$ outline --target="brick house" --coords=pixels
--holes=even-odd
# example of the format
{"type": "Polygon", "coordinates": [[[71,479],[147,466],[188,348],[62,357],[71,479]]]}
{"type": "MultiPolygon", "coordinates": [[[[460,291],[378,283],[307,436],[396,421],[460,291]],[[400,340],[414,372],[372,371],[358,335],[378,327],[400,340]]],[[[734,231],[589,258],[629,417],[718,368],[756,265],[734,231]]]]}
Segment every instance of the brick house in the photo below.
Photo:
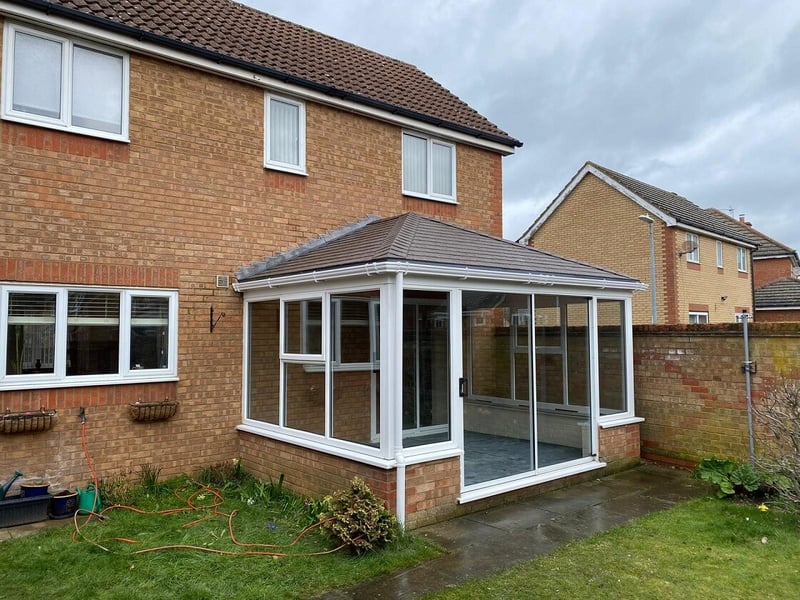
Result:
{"type": "Polygon", "coordinates": [[[4,226],[0,235],[0,402],[3,412],[1,474],[18,468],[69,488],[90,478],[81,432],[101,477],[153,463],[167,476],[238,457],[258,476],[286,475],[287,486],[310,495],[328,493],[360,474],[410,527],[553,482],[637,459],[639,440],[632,393],[631,295],[642,286],[634,278],[501,240],[502,158],[521,144],[416,68],[226,0],[154,0],[132,3],[0,0],[3,63],[0,123],[0,182],[4,226]],[[180,405],[171,419],[133,421],[131,412],[166,400],[180,405]],[[46,423],[39,432],[5,433],[35,416],[46,423]]]}
{"type": "Polygon", "coordinates": [[[743,311],[753,314],[752,250],[757,247],[729,220],[705,210],[678,194],[661,189],[588,161],[518,240],[522,243],[624,273],[651,285],[649,292],[635,294],[633,302],[634,324],[657,323],[665,324],[734,322],[743,311]]]}
{"type": "Polygon", "coordinates": [[[773,239],[756,229],[742,216],[737,220],[717,209],[707,209],[719,217],[727,220],[739,230],[740,234],[758,247],[752,252],[755,308],[755,317],[756,321],[773,322],[800,321],[800,260],[795,250],[773,239]]]}

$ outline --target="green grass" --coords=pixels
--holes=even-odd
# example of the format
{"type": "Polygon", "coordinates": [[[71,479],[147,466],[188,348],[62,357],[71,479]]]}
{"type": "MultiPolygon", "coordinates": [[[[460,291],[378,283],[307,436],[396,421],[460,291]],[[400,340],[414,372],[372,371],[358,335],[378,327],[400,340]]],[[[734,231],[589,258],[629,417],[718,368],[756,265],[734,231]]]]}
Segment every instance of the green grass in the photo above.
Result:
{"type": "Polygon", "coordinates": [[[731,599],[748,598],[771,599],[797,598],[800,588],[800,531],[795,517],[774,509],[762,513],[756,505],[708,498],[682,504],[670,510],[644,517],[624,526],[565,546],[551,554],[520,565],[492,578],[473,582],[429,597],[438,600],[469,599],[559,598],[580,599],[622,598],[627,599],[731,599]]]}
{"type": "MultiPolygon", "coordinates": [[[[94,519],[81,527],[77,542],[73,542],[74,525],[68,520],[63,527],[0,543],[0,584],[5,593],[31,598],[190,599],[307,598],[324,591],[414,564],[438,555],[440,551],[425,541],[407,535],[382,551],[357,557],[341,551],[321,556],[306,555],[332,549],[334,544],[316,529],[294,546],[287,547],[312,519],[309,506],[303,499],[252,480],[246,484],[223,487],[224,501],[216,511],[229,514],[238,511],[232,520],[235,539],[243,543],[278,544],[282,548],[240,547],[231,542],[228,529],[229,519],[210,508],[174,514],[139,514],[121,509],[107,510],[105,523],[94,519]],[[229,552],[234,556],[214,554],[195,549],[166,549],[136,555],[140,550],[175,545],[187,545],[229,552]],[[282,557],[242,555],[245,551],[289,553],[282,557]],[[183,526],[203,517],[210,517],[189,527],[183,526]],[[134,540],[127,543],[116,538],[134,540]]],[[[199,488],[183,477],[166,484],[141,488],[129,494],[138,507],[153,512],[187,506],[172,493],[176,489],[184,499],[199,488]]],[[[213,494],[195,499],[196,506],[211,507],[214,502],[213,494]]],[[[87,517],[79,517],[80,526],[87,517]]]]}

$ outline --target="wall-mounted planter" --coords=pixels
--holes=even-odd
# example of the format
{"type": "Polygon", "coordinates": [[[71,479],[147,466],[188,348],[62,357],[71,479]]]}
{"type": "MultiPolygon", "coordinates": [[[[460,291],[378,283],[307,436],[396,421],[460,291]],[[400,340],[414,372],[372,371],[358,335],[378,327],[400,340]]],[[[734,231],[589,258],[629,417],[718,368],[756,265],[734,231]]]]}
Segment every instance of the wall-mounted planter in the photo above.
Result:
{"type": "Polygon", "coordinates": [[[134,421],[147,422],[166,420],[172,417],[176,414],[179,402],[166,400],[161,402],[146,403],[138,402],[129,405],[129,412],[130,416],[134,421]]]}
{"type": "Polygon", "coordinates": [[[5,434],[12,433],[38,432],[48,430],[57,423],[57,411],[42,409],[38,411],[22,412],[10,412],[0,415],[0,432],[5,434]]]}

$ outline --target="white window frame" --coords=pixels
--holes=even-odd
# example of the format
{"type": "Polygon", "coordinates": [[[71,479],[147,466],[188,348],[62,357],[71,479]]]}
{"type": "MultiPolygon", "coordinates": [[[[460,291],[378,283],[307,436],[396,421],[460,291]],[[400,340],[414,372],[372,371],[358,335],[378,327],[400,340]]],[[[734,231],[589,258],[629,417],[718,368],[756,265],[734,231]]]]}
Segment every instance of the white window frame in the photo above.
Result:
{"type": "Polygon", "coordinates": [[[700,264],[700,252],[699,235],[691,233],[686,233],[686,242],[688,243],[693,242],[695,245],[695,249],[690,252],[686,252],[686,258],[687,262],[696,263],[700,264]]]}
{"type": "Polygon", "coordinates": [[[748,271],[747,266],[747,250],[742,247],[737,247],[737,270],[740,272],[745,273],[748,271]]]}
{"type": "Polygon", "coordinates": [[[0,390],[31,389],[151,382],[177,379],[178,305],[178,292],[174,290],[139,288],[123,288],[80,286],[59,286],[28,284],[3,285],[0,288],[0,373],[0,390]],[[90,375],[66,375],[67,363],[68,295],[81,292],[111,293],[120,294],[119,344],[119,366],[117,373],[90,375]],[[8,333],[8,315],[9,297],[11,293],[55,294],[56,298],[54,365],[53,373],[6,374],[6,341],[8,333]],[[130,369],[131,305],[133,297],[157,297],[169,299],[168,320],[168,356],[166,368],[152,369],[130,369]]]}
{"type": "Polygon", "coordinates": [[[724,247],[723,242],[718,240],[716,242],[716,246],[717,268],[724,268],[724,247]]]}
{"type": "Polygon", "coordinates": [[[306,118],[305,103],[299,100],[267,92],[265,95],[264,116],[264,164],[265,168],[289,172],[295,174],[306,175],[306,118]],[[270,136],[272,131],[271,114],[271,104],[273,100],[298,107],[298,163],[296,164],[273,159],[270,154],[270,136]]]}
{"type": "Polygon", "coordinates": [[[706,311],[689,311],[689,324],[709,324],[709,313],[706,311]]]}
{"type": "Polygon", "coordinates": [[[4,28],[3,59],[3,88],[2,119],[117,141],[129,142],[129,102],[130,82],[129,69],[130,61],[128,53],[80,39],[39,30],[7,21],[4,28]],[[79,126],[72,124],[73,54],[76,46],[118,57],[122,60],[121,118],[120,133],[115,133],[79,126]],[[62,44],[62,57],[60,91],[60,118],[49,117],[13,109],[14,47],[17,32],[23,33],[62,44]]]}
{"type": "Polygon", "coordinates": [[[401,175],[402,195],[453,203],[457,203],[456,170],[457,161],[456,158],[456,146],[454,144],[413,131],[402,131],[402,146],[401,155],[403,159],[403,167],[401,175]],[[425,192],[421,192],[405,189],[405,140],[409,137],[425,140],[427,145],[426,156],[427,161],[426,170],[427,179],[425,192]],[[437,145],[449,148],[451,152],[450,171],[452,194],[449,195],[433,193],[433,145],[437,145]]]}

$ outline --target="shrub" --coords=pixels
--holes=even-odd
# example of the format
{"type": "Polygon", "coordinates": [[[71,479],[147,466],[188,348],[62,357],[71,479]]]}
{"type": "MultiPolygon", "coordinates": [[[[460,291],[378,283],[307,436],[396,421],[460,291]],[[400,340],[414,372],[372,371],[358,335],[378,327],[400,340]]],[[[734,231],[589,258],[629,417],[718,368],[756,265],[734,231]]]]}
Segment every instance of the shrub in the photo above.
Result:
{"type": "Polygon", "coordinates": [[[761,469],[774,475],[775,479],[775,489],[781,497],[791,503],[796,509],[800,509],[800,386],[796,383],[784,380],[777,384],[764,395],[762,402],[754,404],[753,409],[754,419],[759,431],[759,438],[757,463],[761,469]]]}
{"type": "Polygon", "coordinates": [[[702,460],[692,474],[696,478],[713,483],[718,487],[717,496],[721,498],[734,495],[739,495],[751,497],[770,494],[778,488],[782,478],[773,474],[756,469],[748,463],[742,463],[728,459],[722,459],[711,457],[702,460]]]}
{"type": "Polygon", "coordinates": [[[392,542],[399,535],[399,526],[395,518],[382,501],[378,499],[364,481],[357,477],[352,480],[349,489],[336,492],[324,499],[325,509],[321,514],[322,526],[333,538],[357,555],[380,548],[392,542]]]}

